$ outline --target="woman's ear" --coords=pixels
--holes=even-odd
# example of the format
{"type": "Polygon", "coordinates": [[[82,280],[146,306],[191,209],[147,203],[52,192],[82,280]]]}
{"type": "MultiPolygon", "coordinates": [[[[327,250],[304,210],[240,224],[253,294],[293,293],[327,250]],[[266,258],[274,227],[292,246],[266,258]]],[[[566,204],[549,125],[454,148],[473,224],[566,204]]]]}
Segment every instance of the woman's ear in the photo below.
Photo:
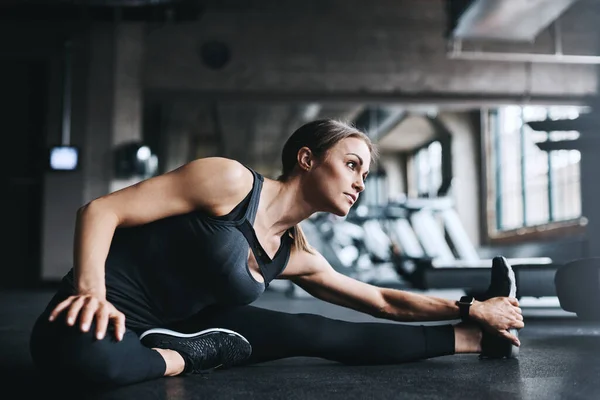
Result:
{"type": "Polygon", "coordinates": [[[311,168],[313,164],[313,155],[311,150],[307,147],[302,147],[298,152],[297,156],[297,160],[299,165],[302,170],[309,171],[311,168]]]}

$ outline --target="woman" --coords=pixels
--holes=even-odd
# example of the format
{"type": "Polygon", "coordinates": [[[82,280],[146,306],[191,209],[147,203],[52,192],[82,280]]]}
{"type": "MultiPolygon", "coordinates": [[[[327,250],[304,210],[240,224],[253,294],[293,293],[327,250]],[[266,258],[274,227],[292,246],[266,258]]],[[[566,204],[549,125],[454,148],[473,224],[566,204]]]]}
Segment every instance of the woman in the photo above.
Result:
{"type": "Polygon", "coordinates": [[[375,287],[335,272],[324,258],[308,244],[298,224],[316,212],[328,212],[344,217],[365,187],[364,183],[375,149],[367,136],[350,126],[334,120],[318,120],[300,127],[286,142],[282,152],[283,174],[278,180],[270,180],[235,161],[222,158],[197,159],[177,169],[91,201],[77,212],[73,268],[64,278],[61,287],[37,321],[31,336],[31,354],[37,366],[43,371],[103,385],[123,385],[162,377],[296,356],[315,356],[350,364],[397,363],[458,353],[478,353],[509,358],[520,341],[510,330],[524,327],[514,290],[514,273],[501,257],[494,265],[488,300],[468,302],[462,309],[464,324],[433,326],[418,326],[384,323],[351,323],[308,314],[288,314],[249,306],[275,278],[289,279],[318,298],[381,318],[399,321],[441,321],[461,318],[460,307],[453,301],[402,291],[375,287]]]}

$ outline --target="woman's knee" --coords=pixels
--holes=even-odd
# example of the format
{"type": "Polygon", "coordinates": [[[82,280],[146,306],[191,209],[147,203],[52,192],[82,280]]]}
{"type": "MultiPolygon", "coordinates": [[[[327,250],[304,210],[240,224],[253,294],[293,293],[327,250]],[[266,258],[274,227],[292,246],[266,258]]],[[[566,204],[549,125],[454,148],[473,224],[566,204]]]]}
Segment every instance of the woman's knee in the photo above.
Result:
{"type": "Polygon", "coordinates": [[[86,382],[105,385],[118,384],[120,380],[120,372],[115,358],[120,357],[116,348],[116,340],[108,334],[103,339],[99,340],[95,337],[93,325],[88,332],[83,332],[76,326],[69,326],[60,319],[53,322],[38,321],[32,333],[30,345],[31,355],[36,367],[45,374],[61,377],[68,377],[69,380],[78,379],[86,382]]]}

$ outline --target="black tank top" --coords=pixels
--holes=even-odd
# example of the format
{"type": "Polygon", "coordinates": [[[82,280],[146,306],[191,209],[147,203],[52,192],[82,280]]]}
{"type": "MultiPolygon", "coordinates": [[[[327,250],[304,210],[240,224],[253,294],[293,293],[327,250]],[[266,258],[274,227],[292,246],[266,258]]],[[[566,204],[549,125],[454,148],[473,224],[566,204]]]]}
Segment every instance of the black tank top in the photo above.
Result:
{"type": "Polygon", "coordinates": [[[213,217],[199,210],[184,214],[170,217],[139,226],[116,229],[106,263],[106,275],[107,299],[125,311],[129,311],[142,320],[159,320],[166,323],[186,318],[212,304],[249,304],[260,296],[272,280],[284,270],[288,261],[293,240],[288,231],[281,238],[281,245],[272,260],[264,251],[253,228],[264,179],[262,175],[249,168],[254,177],[253,188],[244,200],[225,217],[213,217]],[[248,254],[250,248],[254,254],[265,283],[259,282],[251,275],[248,265],[248,254]]]}

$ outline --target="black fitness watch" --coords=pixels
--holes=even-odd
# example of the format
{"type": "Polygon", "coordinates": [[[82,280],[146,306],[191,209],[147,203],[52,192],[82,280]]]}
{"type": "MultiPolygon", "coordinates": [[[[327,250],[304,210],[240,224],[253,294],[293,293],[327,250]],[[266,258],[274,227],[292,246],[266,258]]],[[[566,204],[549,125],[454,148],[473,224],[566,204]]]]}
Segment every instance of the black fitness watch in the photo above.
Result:
{"type": "Polygon", "coordinates": [[[462,296],[459,301],[456,302],[459,308],[460,313],[460,317],[463,322],[466,322],[470,320],[469,314],[470,308],[474,301],[475,300],[473,296],[462,296]]]}

